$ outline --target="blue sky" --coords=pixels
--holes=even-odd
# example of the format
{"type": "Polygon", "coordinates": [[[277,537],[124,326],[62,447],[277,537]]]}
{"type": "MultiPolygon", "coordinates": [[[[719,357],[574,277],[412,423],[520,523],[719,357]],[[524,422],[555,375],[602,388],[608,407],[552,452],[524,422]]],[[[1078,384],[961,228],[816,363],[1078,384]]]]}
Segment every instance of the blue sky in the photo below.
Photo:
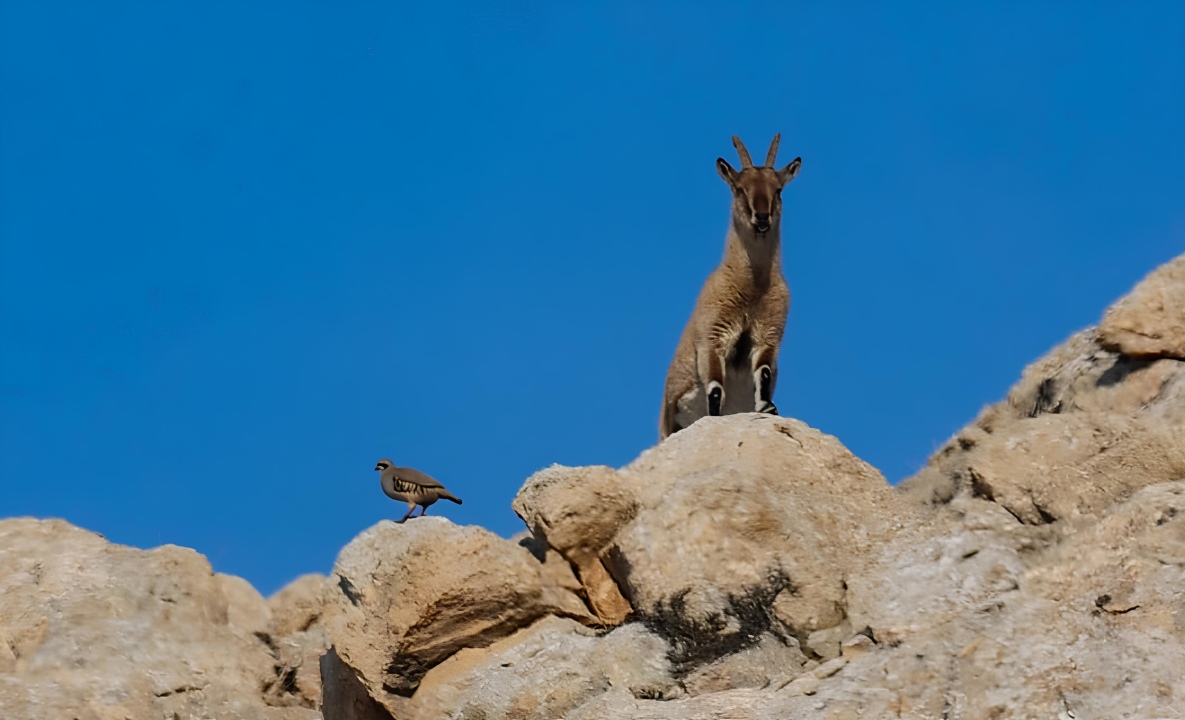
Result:
{"type": "Polygon", "coordinates": [[[720,258],[730,197],[712,166],[717,155],[736,162],[728,137],[739,133],[758,154],[780,130],[783,162],[801,154],[804,169],[785,195],[784,258],[793,297],[776,400],[780,409],[836,436],[895,482],[917,469],[940,443],[1008,388],[1026,364],[1098,315],[1154,266],[1185,250],[1185,3],[952,3],[582,4],[521,1],[446,3],[15,3],[0,5],[0,515],[59,516],[130,545],[182,544],[208,554],[217,570],[243,575],[268,593],[301,572],[328,571],[338,549],[368,525],[404,510],[381,495],[373,465],[381,455],[435,474],[466,502],[432,510],[509,535],[521,528],[508,503],[528,474],[551,463],[624,465],[654,442],[664,372],[701,282],[720,258]]]}

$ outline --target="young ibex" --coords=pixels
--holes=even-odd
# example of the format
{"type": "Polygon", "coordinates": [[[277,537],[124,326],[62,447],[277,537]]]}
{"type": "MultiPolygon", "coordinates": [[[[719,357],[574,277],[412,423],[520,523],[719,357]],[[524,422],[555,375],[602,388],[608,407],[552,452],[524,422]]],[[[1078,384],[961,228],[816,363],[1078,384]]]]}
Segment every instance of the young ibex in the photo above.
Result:
{"type": "Polygon", "coordinates": [[[717,170],[732,191],[731,219],[722,262],[705,282],[667,373],[660,422],[660,440],[705,416],[750,412],[778,413],[772,399],[777,377],[777,357],[788,314],[790,293],[781,271],[780,229],[781,191],[799,172],[802,158],[797,158],[780,170],[773,169],[781,134],[773,138],[764,166],[756,168],[739,137],[732,138],[742,163],[739,173],[722,158],[716,159],[717,170]]]}

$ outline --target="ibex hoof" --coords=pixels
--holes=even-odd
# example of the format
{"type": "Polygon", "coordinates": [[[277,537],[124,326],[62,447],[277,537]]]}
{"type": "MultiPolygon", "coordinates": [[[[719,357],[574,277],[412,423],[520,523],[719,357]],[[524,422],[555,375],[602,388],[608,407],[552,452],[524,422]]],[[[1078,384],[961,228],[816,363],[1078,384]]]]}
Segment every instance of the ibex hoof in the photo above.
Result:
{"type": "Polygon", "coordinates": [[[722,414],[723,389],[717,384],[713,384],[708,395],[708,408],[710,416],[718,416],[722,414]]]}
{"type": "Polygon", "coordinates": [[[775,405],[771,402],[767,401],[764,405],[756,410],[758,412],[773,415],[778,415],[778,411],[775,405]]]}

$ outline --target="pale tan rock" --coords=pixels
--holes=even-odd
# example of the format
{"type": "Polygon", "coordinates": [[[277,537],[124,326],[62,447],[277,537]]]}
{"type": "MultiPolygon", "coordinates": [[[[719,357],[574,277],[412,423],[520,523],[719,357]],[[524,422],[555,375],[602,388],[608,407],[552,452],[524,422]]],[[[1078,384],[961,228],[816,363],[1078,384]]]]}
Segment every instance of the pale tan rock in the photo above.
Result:
{"type": "Polygon", "coordinates": [[[271,612],[267,602],[257,590],[246,579],[216,572],[215,580],[227,601],[227,619],[230,627],[246,637],[251,637],[271,632],[271,612]]]}
{"type": "Polygon", "coordinates": [[[758,717],[755,713],[768,694],[769,690],[737,689],[672,700],[655,700],[635,697],[628,692],[615,690],[603,694],[569,714],[564,720],[747,720],[758,717]]]}
{"type": "Polygon", "coordinates": [[[807,659],[794,638],[782,638],[766,633],[756,644],[693,670],[683,680],[683,686],[691,696],[740,688],[754,688],[779,687],[803,672],[807,659]]]}
{"type": "Polygon", "coordinates": [[[845,667],[848,663],[848,658],[840,656],[826,661],[812,671],[812,674],[819,679],[824,679],[830,677],[845,667]]]}
{"type": "Polygon", "coordinates": [[[275,678],[266,684],[264,699],[269,705],[319,708],[323,692],[321,682],[320,658],[326,653],[330,646],[327,633],[324,627],[314,624],[309,629],[282,636],[272,636],[270,640],[274,661],[275,678]]]}
{"type": "MultiPolygon", "coordinates": [[[[817,695],[832,707],[843,707],[867,716],[886,701],[882,691],[889,691],[891,712],[914,716],[990,717],[1153,717],[1185,694],[1185,628],[1179,618],[1185,617],[1185,565],[1172,560],[1185,557],[1185,480],[1146,487],[1107,510],[1102,520],[1084,517],[1069,524],[1061,541],[1033,542],[1032,529],[1005,515],[993,517],[987,500],[959,500],[954,505],[963,515],[950,525],[936,523],[934,536],[920,547],[906,535],[882,548],[875,573],[881,600],[867,600],[868,607],[853,607],[853,621],[868,621],[875,637],[890,636],[893,643],[850,659],[843,672],[824,680],[817,695]],[[1006,584],[984,580],[999,566],[1007,566],[1014,579],[1006,584]],[[917,588],[924,588],[934,599],[926,604],[917,588]]],[[[871,599],[865,577],[852,579],[851,596],[871,599]]]]}
{"type": "Polygon", "coordinates": [[[340,659],[335,650],[331,648],[320,658],[320,672],[324,680],[322,709],[325,720],[393,720],[392,715],[379,703],[372,698],[363,684],[358,678],[354,670],[340,659]]]}
{"type": "Polygon", "coordinates": [[[265,700],[269,705],[320,708],[322,699],[320,658],[329,650],[330,645],[327,632],[320,621],[326,599],[331,590],[328,577],[317,574],[309,574],[298,578],[279,590],[267,600],[271,622],[264,638],[274,658],[275,679],[265,686],[265,700]]]}
{"type": "Polygon", "coordinates": [[[571,553],[581,532],[588,532],[597,539],[582,552],[598,554],[634,609],[655,627],[666,628],[677,663],[695,665],[735,652],[752,643],[774,625],[804,642],[811,631],[841,624],[845,610],[844,576],[862,562],[866,549],[898,523],[896,498],[878,472],[849,453],[838,441],[791,419],[750,414],[705,419],[669,439],[617,473],[601,467],[592,472],[554,467],[529,479],[516,500],[515,509],[550,546],[571,553]],[[613,502],[596,502],[591,523],[580,519],[583,505],[567,501],[574,488],[583,488],[581,498],[614,498],[613,502]]]}
{"type": "Polygon", "coordinates": [[[458,527],[445,519],[431,516],[401,525],[385,520],[358,535],[338,556],[332,577],[339,590],[331,594],[321,618],[340,659],[355,670],[372,695],[393,710],[400,704],[396,697],[409,697],[426,671],[461,649],[488,645],[547,615],[554,614],[594,621],[581,599],[567,589],[551,584],[541,562],[526,548],[477,527],[458,527]]]}
{"type": "Polygon", "coordinates": [[[637,503],[630,486],[613,469],[602,466],[573,468],[554,465],[534,474],[524,485],[513,502],[513,508],[535,535],[571,563],[582,586],[590,608],[602,624],[618,625],[631,614],[632,608],[607,570],[602,556],[608,549],[619,528],[633,517],[637,510],[637,503]]]}
{"type": "Polygon", "coordinates": [[[841,644],[841,654],[845,659],[850,660],[861,656],[875,649],[875,644],[867,635],[859,634],[845,640],[841,644]]]}
{"type": "Polygon", "coordinates": [[[533,534],[512,542],[435,518],[372,527],[344,550],[332,581],[303,580],[262,605],[243,582],[214,576],[198,555],[175,548],[132,552],[72,527],[68,544],[5,542],[0,523],[0,607],[0,631],[0,701],[3,717],[154,718],[316,717],[308,707],[275,708],[262,704],[309,703],[308,657],[326,647],[328,626],[341,646],[320,660],[327,719],[526,718],[688,720],[786,720],[866,718],[1149,718],[1181,716],[1185,683],[1185,363],[1165,342],[1176,330],[1160,279],[1143,284],[1106,317],[1113,327],[1081,332],[1028,367],[1004,400],[986,409],[897,491],[835,440],[791,419],[743,415],[703,419],[622,469],[552,467],[529,479],[514,504],[533,534]],[[126,642],[92,630],[113,618],[133,625],[126,642]],[[95,578],[122,578],[125,560],[140,581],[113,590],[95,578]],[[31,602],[46,584],[64,602],[31,602]],[[110,660],[121,652],[133,658],[137,672],[110,660]],[[236,677],[248,677],[255,694],[240,692],[236,677]],[[96,660],[78,648],[102,648],[96,660]],[[75,619],[63,632],[62,613],[75,619]]]}
{"type": "Polygon", "coordinates": [[[1140,488],[1185,476],[1185,362],[1177,360],[1136,361],[1101,348],[1091,330],[1078,334],[1029,367],[1005,401],[984,410],[976,420],[941,448],[921,472],[901,484],[900,491],[909,499],[940,505],[960,494],[995,501],[1026,524],[1038,525],[1097,514],[1140,488]]]}
{"type": "Polygon", "coordinates": [[[637,511],[637,502],[633,487],[609,467],[599,466],[571,468],[554,465],[529,477],[511,505],[536,537],[545,538],[549,545],[571,560],[599,556],[609,547],[621,526],[633,518],[637,511]]]}
{"type": "Polygon", "coordinates": [[[674,637],[687,640],[675,649],[689,660],[727,650],[743,637],[756,637],[774,622],[803,642],[810,631],[841,623],[846,603],[844,579],[864,562],[869,547],[889,533],[903,511],[880,473],[855,457],[835,439],[792,419],[749,414],[704,419],[666,440],[620,472],[635,482],[639,513],[618,533],[611,555],[617,575],[636,609],[671,629],[674,637]]]}
{"type": "Polygon", "coordinates": [[[846,639],[851,636],[852,630],[850,622],[845,620],[841,624],[812,632],[807,638],[806,647],[813,655],[822,661],[828,661],[841,655],[840,644],[846,639]]]}
{"type": "Polygon", "coordinates": [[[90,720],[114,718],[203,717],[223,720],[255,718],[294,720],[320,717],[312,708],[271,708],[263,701],[263,687],[274,675],[272,659],[264,642],[251,634],[266,615],[266,607],[250,587],[236,579],[215,575],[206,559],[194,551],[174,546],[143,550],[112,544],[96,534],[61,521],[20,518],[0,521],[0,675],[0,705],[4,719],[76,718],[90,720]]]}
{"type": "Polygon", "coordinates": [[[1104,346],[1134,357],[1170,357],[1185,360],[1185,255],[1181,255],[1156,269],[1136,286],[1131,293],[1109,308],[1102,319],[1099,329],[1100,340],[1104,346]]]}
{"type": "Polygon", "coordinates": [[[782,691],[785,695],[791,697],[815,695],[821,685],[821,680],[813,674],[809,674],[796,678],[784,687],[782,691]]]}
{"type": "Polygon", "coordinates": [[[306,574],[287,584],[267,600],[272,622],[269,632],[278,637],[288,635],[307,630],[320,619],[327,598],[332,589],[328,577],[318,574],[306,574]]]}
{"type": "Polygon", "coordinates": [[[484,649],[463,649],[427,673],[413,697],[401,708],[399,717],[411,720],[427,720],[444,717],[472,720],[483,718],[517,718],[521,720],[548,720],[561,717],[611,688],[623,689],[633,696],[660,698],[677,691],[666,655],[668,649],[663,640],[636,623],[622,626],[602,636],[572,620],[548,617],[484,649]]]}
{"type": "Polygon", "coordinates": [[[602,558],[585,558],[575,567],[590,608],[601,623],[611,626],[621,624],[634,612],[632,606],[622,593],[620,588],[607,569],[602,558]]]}

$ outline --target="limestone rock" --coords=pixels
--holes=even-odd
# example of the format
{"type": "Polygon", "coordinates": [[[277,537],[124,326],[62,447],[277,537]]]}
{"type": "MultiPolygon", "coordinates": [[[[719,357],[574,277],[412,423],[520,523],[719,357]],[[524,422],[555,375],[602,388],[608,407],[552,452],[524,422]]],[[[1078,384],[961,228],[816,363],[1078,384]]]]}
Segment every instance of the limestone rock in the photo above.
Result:
{"type": "Polygon", "coordinates": [[[252,637],[269,632],[271,624],[271,613],[267,602],[257,590],[245,579],[235,576],[219,573],[215,573],[215,580],[227,602],[227,619],[230,627],[245,637],[252,637]]]}
{"type": "Polygon", "coordinates": [[[298,578],[282,588],[269,598],[267,602],[272,622],[269,632],[276,636],[284,636],[307,630],[320,620],[326,600],[331,590],[329,579],[325,576],[317,574],[307,574],[298,578]]]}
{"type": "Polygon", "coordinates": [[[330,591],[329,580],[324,575],[310,574],[296,579],[267,600],[271,622],[266,633],[260,637],[265,640],[274,658],[275,680],[265,687],[265,700],[269,705],[320,708],[322,699],[320,658],[329,650],[330,645],[327,632],[320,621],[326,599],[330,591]]]}
{"type": "Polygon", "coordinates": [[[695,669],[683,678],[683,686],[691,696],[740,688],[756,688],[779,687],[802,673],[808,660],[799,647],[797,640],[793,638],[782,638],[766,632],[756,644],[695,669]]]}
{"type": "Polygon", "coordinates": [[[841,624],[845,615],[844,577],[861,563],[868,547],[898,523],[896,499],[881,474],[848,452],[837,440],[792,419],[748,414],[704,419],[660,444],[620,471],[552,468],[527,480],[514,507],[545,540],[575,564],[583,554],[598,554],[637,613],[672,642],[674,661],[688,669],[753,645],[767,630],[805,640],[812,631],[841,624]],[[580,516],[585,502],[595,503],[591,521],[580,516]],[[575,540],[584,532],[597,539],[586,546],[575,540]]]}
{"type": "Polygon", "coordinates": [[[637,502],[632,487],[613,469],[603,466],[571,468],[555,465],[532,475],[513,501],[513,508],[535,535],[572,564],[590,607],[604,625],[618,625],[631,614],[632,608],[605,567],[605,554],[622,525],[632,519],[637,510],[637,502]]]}
{"type": "Polygon", "coordinates": [[[323,695],[322,710],[325,718],[329,720],[393,720],[391,714],[379,703],[373,699],[352,668],[341,661],[335,650],[331,648],[320,659],[320,672],[323,678],[323,695]]]}
{"type": "Polygon", "coordinates": [[[1108,309],[1099,327],[1100,340],[1105,347],[1133,357],[1168,357],[1185,360],[1185,254],[1161,266],[1137,285],[1132,292],[1108,309]]]}
{"type": "Polygon", "coordinates": [[[665,641],[635,622],[601,635],[571,620],[552,617],[540,621],[484,649],[464,649],[429,671],[411,701],[401,707],[397,717],[417,720],[449,717],[458,720],[479,720],[483,718],[515,718],[519,720],[548,720],[560,718],[611,688],[623,690],[635,697],[661,698],[677,692],[678,684],[672,679],[665,641]]]}
{"type": "Polygon", "coordinates": [[[323,621],[338,656],[356,672],[373,697],[391,708],[399,706],[399,699],[412,695],[426,671],[463,648],[484,647],[550,614],[593,621],[584,604],[574,593],[547,580],[554,575],[524,547],[477,527],[459,527],[442,518],[428,517],[401,525],[385,520],[361,533],[339,553],[332,579],[337,588],[326,604],[323,621]]]}
{"type": "Polygon", "coordinates": [[[531,534],[510,540],[434,517],[373,526],[342,551],[331,578],[303,577],[267,601],[238,578],[213,574],[202,556],[176,547],[133,551],[61,522],[0,521],[0,717],[314,719],[319,701],[330,720],[522,719],[783,720],[871,718],[1180,718],[1185,696],[1185,368],[1181,346],[1182,257],[1154,273],[1107,313],[1100,328],[1082,331],[1028,367],[1004,400],[987,408],[896,491],[835,439],[792,419],[750,414],[703,419],[620,469],[551,467],[529,478],[513,504],[531,534]]]}
{"type": "Polygon", "coordinates": [[[983,411],[978,419],[941,448],[922,471],[901,485],[902,493],[923,502],[942,504],[959,495],[983,498],[998,503],[1024,523],[1038,525],[1098,513],[1142,487],[1185,477],[1185,361],[1169,359],[1138,361],[1102,348],[1094,332],[1085,330],[1030,367],[1005,401],[983,411]]]}
{"type": "Polygon", "coordinates": [[[270,708],[263,700],[264,685],[274,678],[272,661],[265,643],[252,634],[267,618],[267,606],[252,588],[238,579],[214,574],[206,558],[191,550],[170,545],[144,551],[109,543],[99,535],[61,521],[20,518],[0,521],[0,707],[5,720],[58,717],[97,720],[116,718],[203,717],[224,720],[255,718],[298,720],[320,717],[312,708],[270,708]]]}

